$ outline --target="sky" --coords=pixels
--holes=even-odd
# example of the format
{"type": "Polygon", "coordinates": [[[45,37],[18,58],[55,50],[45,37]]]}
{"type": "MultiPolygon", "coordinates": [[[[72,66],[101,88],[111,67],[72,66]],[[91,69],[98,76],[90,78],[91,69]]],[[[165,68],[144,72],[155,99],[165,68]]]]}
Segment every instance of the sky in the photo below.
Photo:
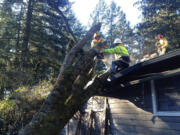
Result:
{"type": "MultiPolygon", "coordinates": [[[[89,17],[98,2],[98,0],[70,0],[70,2],[75,2],[73,6],[73,11],[75,12],[76,16],[81,22],[84,26],[87,26],[88,24],[89,17]]],[[[127,20],[131,22],[130,23],[132,27],[139,22],[140,22],[139,16],[141,15],[140,11],[136,8],[138,7],[133,7],[134,2],[138,1],[136,0],[114,0],[122,9],[125,12],[127,20]]],[[[110,0],[104,0],[109,4],[112,1],[110,0]]]]}

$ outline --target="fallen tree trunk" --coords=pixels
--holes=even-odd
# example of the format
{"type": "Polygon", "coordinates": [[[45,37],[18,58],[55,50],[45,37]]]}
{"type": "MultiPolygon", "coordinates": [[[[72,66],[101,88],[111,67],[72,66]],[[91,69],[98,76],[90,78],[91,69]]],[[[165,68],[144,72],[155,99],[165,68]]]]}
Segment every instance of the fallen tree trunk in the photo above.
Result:
{"type": "Polygon", "coordinates": [[[106,73],[101,76],[93,77],[93,70],[95,63],[95,57],[97,52],[94,50],[100,50],[102,46],[99,46],[95,49],[91,49],[87,52],[82,53],[82,48],[85,44],[91,38],[94,33],[100,29],[100,24],[92,27],[83,40],[82,40],[74,46],[65,58],[63,65],[60,70],[60,75],[59,73],[58,79],[52,91],[48,97],[43,104],[39,112],[35,115],[31,121],[24,129],[19,132],[19,135],[58,135],[61,130],[63,129],[66,124],[72,117],[82,106],[90,97],[95,95],[99,93],[103,87],[103,83],[106,79],[109,73],[106,73]],[[86,84],[93,79],[93,83],[88,85],[86,84]]]}

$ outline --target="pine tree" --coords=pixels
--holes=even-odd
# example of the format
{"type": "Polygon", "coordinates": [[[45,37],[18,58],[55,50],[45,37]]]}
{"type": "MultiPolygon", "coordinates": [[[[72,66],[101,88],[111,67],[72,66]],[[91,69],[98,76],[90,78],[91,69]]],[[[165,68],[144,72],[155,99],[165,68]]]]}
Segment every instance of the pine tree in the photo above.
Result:
{"type": "Polygon", "coordinates": [[[171,49],[179,48],[180,46],[179,47],[180,42],[178,34],[180,30],[180,18],[179,11],[180,7],[177,5],[180,5],[180,1],[174,0],[165,0],[167,1],[161,0],[156,1],[154,0],[143,0],[136,3],[140,5],[140,8],[142,12],[143,22],[138,25],[139,35],[145,40],[144,43],[144,48],[148,48],[146,50],[150,52],[150,50],[153,50],[155,42],[156,42],[155,37],[156,35],[160,33],[164,35],[168,40],[169,41],[169,45],[168,50],[173,50],[171,49]]]}
{"type": "MultiPolygon", "coordinates": [[[[0,6],[0,27],[1,25],[0,34],[0,45],[1,43],[0,50],[0,75],[0,88],[3,94],[5,90],[10,90],[14,87],[15,89],[17,85],[14,84],[18,82],[13,80],[16,78],[12,77],[15,72],[14,70],[18,67],[16,62],[18,58],[19,54],[17,51],[18,46],[17,41],[20,37],[16,36],[18,35],[18,28],[19,24],[17,22],[18,11],[13,11],[15,10],[15,6],[14,3],[8,0],[4,0],[4,1],[0,6]]],[[[3,97],[4,95],[5,94],[0,95],[3,97]]],[[[20,36],[20,32],[19,30],[19,34],[20,36]]]]}
{"type": "MultiPolygon", "coordinates": [[[[106,2],[103,0],[99,0],[99,1],[96,6],[92,13],[90,15],[90,21],[89,25],[91,26],[100,22],[103,24],[104,23],[105,25],[106,21],[106,18],[105,20],[106,16],[107,8],[108,8],[106,2]]],[[[103,26],[102,27],[103,29],[103,26]]]]}
{"type": "Polygon", "coordinates": [[[113,0],[110,5],[107,5],[104,0],[100,0],[96,7],[91,15],[91,20],[93,20],[93,22],[102,22],[102,27],[103,33],[105,36],[107,41],[108,41],[110,47],[112,45],[115,38],[120,38],[126,44],[132,44],[133,39],[131,37],[133,36],[133,32],[132,28],[131,28],[129,23],[126,19],[125,13],[122,11],[120,6],[117,6],[117,5],[113,0]]]}
{"type": "Polygon", "coordinates": [[[1,74],[0,78],[2,93],[5,88],[12,89],[12,88],[16,89],[20,85],[29,84],[33,84],[44,79],[49,79],[50,75],[53,75],[53,77],[57,77],[60,67],[65,56],[69,49],[71,49],[76,40],[81,38],[83,33],[84,29],[81,25],[76,19],[71,9],[71,4],[66,1],[59,1],[59,3],[50,1],[33,1],[35,0],[25,1],[20,0],[14,1],[8,0],[4,0],[0,6],[0,23],[1,27],[0,32],[0,41],[1,45],[0,50],[0,54],[1,74]]]}

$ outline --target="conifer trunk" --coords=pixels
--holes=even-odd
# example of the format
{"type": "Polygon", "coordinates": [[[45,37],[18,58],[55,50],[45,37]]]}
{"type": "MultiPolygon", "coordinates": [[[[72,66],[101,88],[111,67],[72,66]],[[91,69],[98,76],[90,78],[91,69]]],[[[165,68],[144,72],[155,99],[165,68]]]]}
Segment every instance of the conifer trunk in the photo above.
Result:
{"type": "Polygon", "coordinates": [[[33,12],[33,8],[34,0],[29,0],[28,2],[28,6],[26,20],[26,24],[24,32],[22,47],[21,62],[21,68],[23,71],[25,67],[25,63],[27,63],[28,59],[27,61],[28,57],[28,45],[30,37],[31,29],[31,24],[33,12]]]}

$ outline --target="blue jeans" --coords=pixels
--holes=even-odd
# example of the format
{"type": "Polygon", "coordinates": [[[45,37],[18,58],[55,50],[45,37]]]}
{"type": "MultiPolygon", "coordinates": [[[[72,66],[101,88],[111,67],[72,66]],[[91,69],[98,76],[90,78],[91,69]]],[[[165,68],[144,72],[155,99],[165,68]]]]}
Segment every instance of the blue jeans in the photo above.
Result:
{"type": "Polygon", "coordinates": [[[123,69],[128,67],[129,65],[130,59],[129,61],[129,56],[122,56],[120,60],[114,61],[112,63],[110,70],[111,73],[116,73],[116,70],[118,66],[118,69],[122,70],[123,69]]]}

